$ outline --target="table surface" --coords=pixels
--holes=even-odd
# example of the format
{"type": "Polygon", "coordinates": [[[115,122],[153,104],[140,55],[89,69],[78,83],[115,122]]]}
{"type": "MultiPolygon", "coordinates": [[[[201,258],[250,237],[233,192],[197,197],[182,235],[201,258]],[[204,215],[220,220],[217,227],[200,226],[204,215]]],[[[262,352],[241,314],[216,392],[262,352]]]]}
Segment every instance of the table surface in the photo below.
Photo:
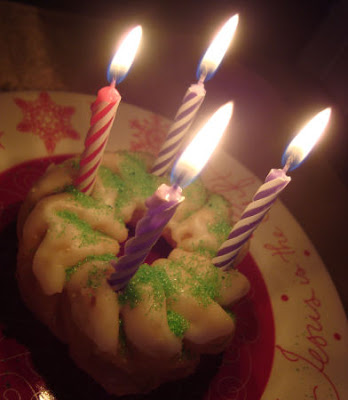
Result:
{"type": "MultiPolygon", "coordinates": [[[[2,56],[0,63],[0,91],[25,90],[60,90],[93,94],[106,83],[106,68],[122,33],[136,22],[137,14],[121,15],[117,20],[113,19],[87,16],[0,1],[0,52],[2,56]]],[[[218,106],[231,99],[235,102],[233,120],[222,144],[228,152],[262,180],[271,168],[279,167],[282,152],[293,135],[311,116],[331,103],[330,97],[321,89],[320,84],[287,66],[277,64],[276,60],[271,60],[264,71],[252,67],[238,55],[238,41],[243,41],[238,31],[235,40],[235,51],[233,45],[212,80],[206,83],[207,96],[197,119],[197,124],[218,106]]],[[[344,127],[344,119],[339,110],[334,108],[330,129],[303,165],[291,173],[292,182],[282,194],[281,199],[301,225],[319,252],[340,294],[344,307],[348,310],[346,235],[348,192],[347,187],[338,170],[333,167],[331,161],[341,148],[337,144],[344,127]]],[[[124,101],[153,111],[169,118],[173,117],[188,86],[195,81],[195,73],[198,62],[220,23],[214,15],[211,24],[206,23],[207,18],[203,19],[198,27],[194,23],[191,31],[177,29],[177,25],[165,26],[147,14],[139,12],[138,23],[143,23],[143,42],[133,67],[128,76],[118,87],[124,101]]],[[[243,25],[243,15],[239,24],[243,25]]]]}

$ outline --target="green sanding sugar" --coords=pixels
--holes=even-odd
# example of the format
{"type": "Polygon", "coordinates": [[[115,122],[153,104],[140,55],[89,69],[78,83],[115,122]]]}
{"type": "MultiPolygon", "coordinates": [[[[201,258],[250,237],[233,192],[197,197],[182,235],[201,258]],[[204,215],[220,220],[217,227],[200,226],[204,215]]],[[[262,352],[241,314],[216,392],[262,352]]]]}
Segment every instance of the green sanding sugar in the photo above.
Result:
{"type": "Polygon", "coordinates": [[[72,169],[77,170],[79,170],[80,166],[80,164],[79,160],[75,160],[75,159],[71,161],[71,165],[72,169]]]}
{"type": "MultiPolygon", "coordinates": [[[[147,293],[145,287],[151,287],[154,300],[154,307],[161,307],[165,299],[175,302],[179,293],[183,290],[193,296],[199,303],[205,307],[215,301],[219,298],[222,285],[222,278],[219,270],[211,264],[200,273],[199,264],[202,261],[197,257],[184,257],[179,260],[166,260],[162,266],[159,260],[157,265],[153,267],[146,264],[141,265],[124,290],[119,295],[119,301],[121,305],[129,304],[132,309],[139,304],[147,293]]],[[[227,274],[223,281],[224,285],[228,284],[229,277],[227,274]]]]}
{"type": "MultiPolygon", "coordinates": [[[[203,270],[200,269],[201,258],[196,256],[193,255],[189,256],[183,256],[181,259],[181,267],[189,274],[191,279],[186,279],[186,285],[188,285],[190,292],[200,303],[206,306],[219,298],[222,286],[222,278],[219,270],[212,264],[205,266],[203,270]]],[[[229,276],[227,274],[225,279],[229,280],[229,276]]]]}
{"type": "Polygon", "coordinates": [[[213,208],[216,214],[217,215],[221,217],[226,217],[226,207],[228,207],[228,203],[226,199],[224,199],[221,195],[217,194],[211,194],[208,200],[207,205],[208,207],[213,208]]]}
{"type": "Polygon", "coordinates": [[[184,195],[186,199],[193,201],[197,204],[197,208],[198,208],[204,204],[206,200],[207,192],[205,187],[202,182],[200,178],[197,178],[196,180],[186,187],[183,191],[183,197],[184,195]]]}
{"type": "Polygon", "coordinates": [[[85,258],[74,265],[66,268],[65,271],[66,277],[66,281],[70,280],[72,275],[77,271],[80,266],[88,262],[96,261],[100,261],[109,262],[112,260],[116,259],[115,255],[114,255],[110,253],[104,253],[106,254],[98,255],[90,255],[85,258]]]}
{"type": "Polygon", "coordinates": [[[223,220],[216,222],[208,225],[208,231],[213,234],[214,234],[218,241],[222,243],[226,240],[231,230],[231,226],[227,221],[223,220]]]}
{"type": "Polygon", "coordinates": [[[228,309],[224,309],[224,310],[230,317],[233,321],[234,323],[236,320],[236,314],[232,311],[228,309]]]}
{"type": "MultiPolygon", "coordinates": [[[[78,239],[80,240],[80,247],[88,246],[88,245],[97,243],[99,241],[106,238],[107,236],[100,232],[93,229],[90,224],[83,220],[79,218],[77,214],[73,212],[66,210],[61,210],[56,212],[56,215],[62,219],[67,224],[72,225],[76,228],[79,233],[78,239]]],[[[63,229],[62,233],[65,230],[63,229]]]]}
{"type": "Polygon", "coordinates": [[[136,273],[129,282],[127,286],[119,296],[119,300],[120,304],[129,304],[133,308],[141,301],[144,294],[144,286],[148,285],[152,288],[152,292],[154,300],[154,307],[158,307],[162,305],[165,298],[170,296],[175,293],[176,289],[173,283],[168,276],[164,268],[159,267],[161,266],[152,267],[147,264],[142,264],[136,273]]]}
{"type": "Polygon", "coordinates": [[[189,321],[184,318],[183,316],[172,310],[167,310],[167,319],[168,325],[170,329],[174,334],[176,336],[180,338],[182,338],[184,334],[189,327],[189,321]]]}
{"type": "Polygon", "coordinates": [[[141,158],[135,154],[124,152],[124,158],[120,166],[120,174],[125,181],[128,188],[132,190],[134,197],[139,196],[145,199],[153,194],[159,185],[162,179],[146,171],[146,166],[144,162],[141,158]]]}
{"type": "MultiPolygon", "coordinates": [[[[191,269],[191,276],[193,277],[195,282],[191,287],[190,290],[193,296],[204,306],[212,303],[212,301],[217,299],[220,293],[221,283],[220,277],[218,275],[217,271],[208,271],[204,274],[198,275],[196,269],[191,269]]],[[[190,273],[190,269],[188,269],[189,274],[190,273]]]]}
{"type": "Polygon", "coordinates": [[[144,162],[137,156],[124,151],[123,155],[123,159],[120,164],[120,174],[113,173],[111,170],[105,167],[100,167],[99,172],[103,185],[107,188],[115,189],[117,192],[117,196],[115,204],[115,210],[117,214],[123,207],[131,202],[135,198],[140,198],[144,200],[153,194],[163,179],[155,176],[147,172],[144,162]]]}
{"type": "Polygon", "coordinates": [[[73,195],[74,202],[75,201],[80,205],[85,208],[94,209],[99,209],[109,210],[113,209],[109,206],[104,204],[99,201],[95,200],[93,197],[86,195],[78,190],[72,185],[70,185],[66,187],[64,191],[73,195]]]}
{"type": "Polygon", "coordinates": [[[92,265],[94,266],[88,272],[88,274],[86,286],[87,288],[96,289],[100,287],[102,282],[105,277],[105,273],[107,269],[108,268],[99,269],[96,265],[92,265]]]}
{"type": "Polygon", "coordinates": [[[218,241],[221,243],[226,240],[231,230],[231,225],[227,222],[228,214],[227,209],[228,205],[227,200],[220,195],[216,194],[212,194],[209,199],[207,205],[209,208],[213,209],[215,214],[213,223],[209,224],[208,229],[210,233],[214,234],[218,241]]]}
{"type": "Polygon", "coordinates": [[[119,322],[119,350],[120,354],[124,356],[127,350],[126,333],[125,333],[123,320],[120,317],[119,322]]]}
{"type": "Polygon", "coordinates": [[[206,243],[202,240],[201,240],[197,243],[199,244],[192,244],[192,251],[197,254],[207,258],[212,258],[216,255],[216,251],[208,248],[206,247],[206,243]]]}
{"type": "Polygon", "coordinates": [[[99,169],[99,174],[101,178],[103,185],[107,188],[115,189],[118,191],[119,195],[121,195],[125,188],[126,184],[121,177],[117,174],[112,172],[109,168],[102,166],[99,169]]]}

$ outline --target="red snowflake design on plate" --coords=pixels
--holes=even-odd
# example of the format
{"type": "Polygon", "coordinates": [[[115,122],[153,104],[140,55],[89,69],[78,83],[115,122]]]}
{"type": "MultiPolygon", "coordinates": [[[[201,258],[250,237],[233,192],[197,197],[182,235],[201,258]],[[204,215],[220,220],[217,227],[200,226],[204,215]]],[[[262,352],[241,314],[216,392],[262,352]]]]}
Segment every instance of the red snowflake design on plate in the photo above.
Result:
{"type": "Polygon", "coordinates": [[[23,112],[23,119],[17,126],[17,128],[20,132],[29,133],[39,137],[44,143],[48,154],[53,154],[56,146],[59,141],[66,138],[77,140],[80,138],[80,134],[72,128],[70,118],[75,112],[75,108],[70,106],[65,106],[57,104],[53,101],[47,92],[41,92],[36,100],[30,101],[19,98],[15,98],[14,100],[16,104],[23,112]]]}
{"type": "MultiPolygon", "coordinates": [[[[0,149],[5,149],[4,145],[0,142],[0,149]]],[[[4,132],[2,131],[0,131],[0,138],[3,136],[4,132]]]]}
{"type": "Polygon", "coordinates": [[[130,127],[136,131],[132,135],[130,146],[130,150],[135,151],[143,151],[148,152],[154,154],[158,153],[164,141],[167,134],[169,128],[169,124],[161,117],[155,114],[151,114],[148,118],[145,118],[141,120],[137,119],[130,120],[130,127]]]}

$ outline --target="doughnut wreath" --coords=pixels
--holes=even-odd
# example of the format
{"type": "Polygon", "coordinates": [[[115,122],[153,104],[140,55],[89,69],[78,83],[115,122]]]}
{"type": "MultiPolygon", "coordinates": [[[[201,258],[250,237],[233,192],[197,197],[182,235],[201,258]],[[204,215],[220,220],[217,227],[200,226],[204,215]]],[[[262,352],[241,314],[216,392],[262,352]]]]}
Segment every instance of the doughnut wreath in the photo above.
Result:
{"type": "MultiPolygon", "coordinates": [[[[67,343],[72,360],[112,394],[121,395],[149,392],[165,382],[186,377],[194,372],[202,354],[219,354],[229,345],[235,330],[235,318],[229,307],[247,294],[250,285],[246,277],[234,269],[224,272],[210,262],[231,229],[231,206],[223,197],[207,190],[199,178],[183,191],[185,199],[165,228],[162,237],[171,246],[169,253],[149,264],[143,263],[123,291],[114,292],[107,280],[115,270],[110,262],[122,253],[122,245],[132,233],[136,222],[146,213],[145,199],[152,195],[161,183],[168,183],[168,177],[156,177],[149,172],[153,157],[147,154],[121,151],[105,154],[92,194],[88,197],[75,189],[72,184],[79,170],[79,158],[72,158],[59,165],[51,165],[40,180],[32,187],[21,207],[17,225],[18,242],[17,279],[21,295],[28,308],[62,341],[67,343]]],[[[240,253],[239,262],[247,250],[240,253]]]]}

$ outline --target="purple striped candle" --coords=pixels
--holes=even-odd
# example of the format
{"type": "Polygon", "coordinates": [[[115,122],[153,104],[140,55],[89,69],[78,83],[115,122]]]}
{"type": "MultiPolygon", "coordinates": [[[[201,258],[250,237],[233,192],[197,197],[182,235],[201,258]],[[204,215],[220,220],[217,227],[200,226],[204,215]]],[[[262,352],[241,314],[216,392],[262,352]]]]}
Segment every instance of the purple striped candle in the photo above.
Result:
{"type": "Polygon", "coordinates": [[[331,108],[326,108],[309,121],[299,133],[294,138],[285,150],[282,159],[283,169],[272,169],[267,176],[264,183],[258,190],[254,196],[251,203],[245,209],[240,219],[235,225],[231,231],[228,238],[219,249],[217,254],[213,261],[214,265],[225,270],[229,269],[233,264],[241,248],[248,240],[254,230],[255,230],[271,207],[283,189],[287,186],[291,179],[286,173],[298,167],[308,155],[311,150],[324,131],[328,123],[331,113],[331,108]]]}
{"type": "Polygon", "coordinates": [[[202,103],[205,97],[206,92],[204,86],[204,82],[212,78],[220,64],[231,42],[237,27],[239,18],[237,13],[225,23],[216,35],[199,63],[197,71],[197,75],[198,83],[190,86],[185,95],[164,143],[152,168],[152,174],[159,176],[163,176],[169,170],[179,154],[185,138],[202,103]]]}
{"type": "Polygon", "coordinates": [[[171,126],[165,141],[152,168],[152,174],[159,176],[163,176],[170,168],[177,156],[183,143],[183,140],[191,126],[194,119],[204,99],[206,93],[203,82],[199,82],[190,86],[185,95],[178,111],[171,126]]]}
{"type": "Polygon", "coordinates": [[[112,264],[116,271],[109,277],[109,283],[114,290],[118,291],[124,288],[135,273],[161,235],[164,228],[174,214],[177,208],[184,199],[181,195],[182,189],[177,186],[168,186],[163,184],[156,190],[155,194],[146,200],[146,205],[148,209],[144,217],[137,223],[136,227],[135,236],[126,242],[125,249],[125,254],[112,264]]]}
{"type": "Polygon", "coordinates": [[[228,238],[219,249],[217,255],[213,260],[214,265],[223,269],[224,270],[228,269],[233,263],[241,248],[248,240],[253,232],[257,227],[271,207],[283,189],[287,186],[291,179],[282,169],[272,169],[267,176],[264,183],[258,190],[254,196],[251,203],[245,209],[240,219],[235,225],[230,233],[228,238]]]}
{"type": "Polygon", "coordinates": [[[182,154],[173,169],[171,179],[172,186],[168,186],[164,183],[158,188],[154,195],[147,199],[145,203],[148,209],[144,217],[137,223],[134,237],[125,243],[125,253],[118,261],[112,262],[115,272],[109,277],[109,283],[114,290],[118,291],[124,288],[143,262],[150,251],[161,235],[164,228],[174,214],[178,206],[185,199],[181,195],[182,191],[181,187],[189,185],[198,175],[202,170],[216,147],[227,126],[232,114],[233,106],[231,101],[218,109],[193,139],[182,154]]]}

